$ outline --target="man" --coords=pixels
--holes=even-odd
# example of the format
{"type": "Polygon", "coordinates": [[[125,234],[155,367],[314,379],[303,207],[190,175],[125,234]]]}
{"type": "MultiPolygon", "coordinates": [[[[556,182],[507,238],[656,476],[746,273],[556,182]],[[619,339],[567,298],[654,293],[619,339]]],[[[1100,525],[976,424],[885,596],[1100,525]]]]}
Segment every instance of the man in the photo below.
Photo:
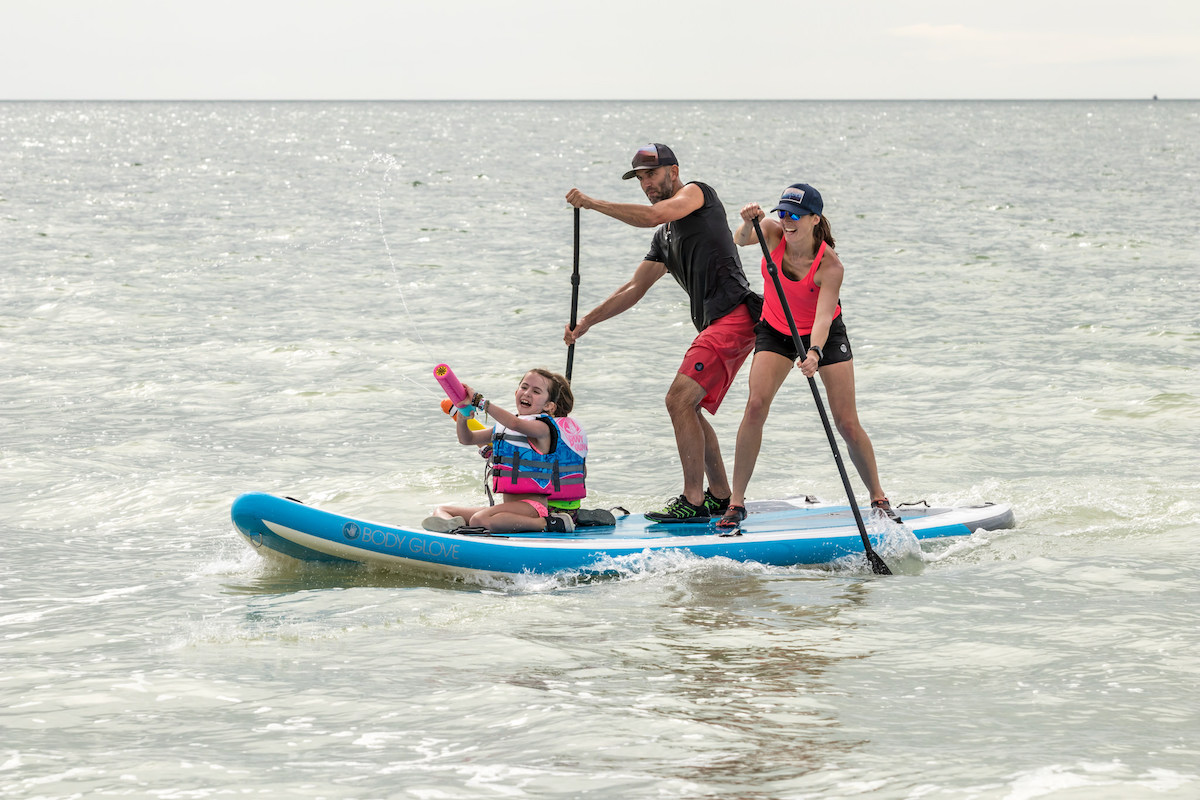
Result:
{"type": "Polygon", "coordinates": [[[571,345],[594,325],[632,308],[658,279],[669,272],[690,297],[691,320],[698,331],[668,391],[665,402],[673,425],[684,478],[683,493],[660,511],[646,514],[647,518],[660,522],[709,522],[710,516],[724,513],[731,491],[715,432],[700,410],[715,414],[741,365],[755,346],[754,328],[761,310],[762,298],[750,289],[728,226],[725,210],[713,188],[703,183],[680,181],[678,160],[670,148],[662,144],[650,144],[638,149],[623,179],[637,178],[651,205],[615,203],[594,199],[573,188],[565,197],[573,207],[594,210],[635,227],[656,228],[649,252],[630,279],[564,333],[564,342],[571,345]]]}

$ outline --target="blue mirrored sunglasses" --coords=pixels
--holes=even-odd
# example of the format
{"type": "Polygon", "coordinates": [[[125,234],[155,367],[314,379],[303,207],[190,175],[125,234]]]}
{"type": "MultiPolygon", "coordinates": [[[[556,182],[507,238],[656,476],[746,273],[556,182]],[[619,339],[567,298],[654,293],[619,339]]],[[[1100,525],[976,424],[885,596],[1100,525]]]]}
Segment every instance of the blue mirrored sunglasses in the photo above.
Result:
{"type": "Polygon", "coordinates": [[[790,218],[792,220],[798,220],[802,217],[800,215],[782,210],[777,211],[778,216],[781,220],[786,218],[790,218]]]}

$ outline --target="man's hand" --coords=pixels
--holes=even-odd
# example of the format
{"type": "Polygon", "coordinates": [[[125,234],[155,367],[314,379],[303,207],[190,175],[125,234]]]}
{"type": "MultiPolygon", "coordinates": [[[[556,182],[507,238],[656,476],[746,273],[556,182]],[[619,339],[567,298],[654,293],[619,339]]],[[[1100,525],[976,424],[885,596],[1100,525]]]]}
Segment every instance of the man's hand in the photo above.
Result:
{"type": "Polygon", "coordinates": [[[596,207],[593,199],[586,195],[576,188],[573,188],[567,193],[566,198],[569,204],[576,208],[580,208],[590,210],[596,207]]]}
{"type": "Polygon", "coordinates": [[[568,346],[575,343],[578,339],[584,335],[590,326],[586,325],[579,321],[573,330],[569,325],[564,326],[564,334],[563,341],[568,346]]]}

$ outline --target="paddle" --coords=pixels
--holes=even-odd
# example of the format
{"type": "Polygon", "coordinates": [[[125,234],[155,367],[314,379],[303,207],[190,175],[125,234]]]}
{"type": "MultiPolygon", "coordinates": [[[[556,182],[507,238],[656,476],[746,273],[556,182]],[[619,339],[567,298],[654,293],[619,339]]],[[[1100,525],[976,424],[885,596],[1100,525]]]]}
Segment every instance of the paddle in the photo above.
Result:
{"type": "MultiPolygon", "coordinates": [[[[570,317],[570,326],[572,330],[576,328],[580,279],[579,269],[580,255],[580,210],[577,206],[574,210],[574,233],[572,287],[572,293],[570,317]]],[[[567,362],[565,372],[566,379],[569,384],[572,377],[573,359],[575,345],[573,341],[568,348],[567,362]]]]}
{"type": "MultiPolygon", "coordinates": [[[[857,526],[862,540],[866,556],[875,574],[888,575],[893,574],[884,561],[872,548],[838,447],[814,376],[809,376],[808,381],[836,463],[857,526]]],[[[757,218],[752,221],[755,231],[762,248],[768,272],[772,280],[788,323],[795,346],[798,352],[804,353],[802,341],[797,329],[774,263],[757,218]]]]}

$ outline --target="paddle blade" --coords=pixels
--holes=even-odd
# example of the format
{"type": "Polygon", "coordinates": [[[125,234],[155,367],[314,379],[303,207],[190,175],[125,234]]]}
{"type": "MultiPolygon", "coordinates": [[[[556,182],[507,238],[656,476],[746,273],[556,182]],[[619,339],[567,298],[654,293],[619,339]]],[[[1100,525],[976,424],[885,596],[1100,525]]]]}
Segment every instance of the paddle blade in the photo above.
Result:
{"type": "Polygon", "coordinates": [[[874,574],[883,575],[889,575],[893,574],[881,557],[872,549],[865,552],[874,574]]]}

